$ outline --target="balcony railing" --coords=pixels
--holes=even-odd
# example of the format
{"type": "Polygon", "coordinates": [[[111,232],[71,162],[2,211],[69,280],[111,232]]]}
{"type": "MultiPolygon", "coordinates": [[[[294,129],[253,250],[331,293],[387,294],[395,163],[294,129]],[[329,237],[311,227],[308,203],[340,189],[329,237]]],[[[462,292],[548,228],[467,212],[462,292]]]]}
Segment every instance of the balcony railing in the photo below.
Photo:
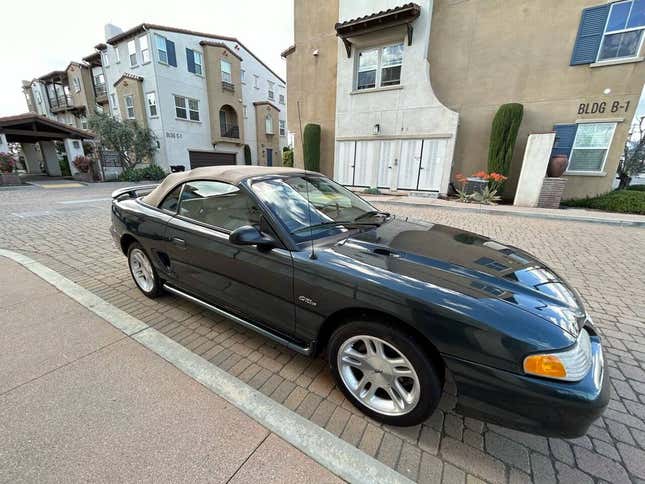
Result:
{"type": "Polygon", "coordinates": [[[107,95],[107,89],[105,83],[100,83],[102,84],[95,84],[95,95],[96,97],[105,96],[107,95]]]}
{"type": "Polygon", "coordinates": [[[53,110],[60,109],[69,108],[73,107],[73,102],[71,96],[66,96],[62,95],[64,96],[50,97],[49,101],[50,103],[50,108],[53,110]]]}
{"type": "Polygon", "coordinates": [[[235,85],[232,83],[226,81],[222,81],[222,87],[225,91],[226,90],[233,92],[235,91],[235,85]]]}
{"type": "Polygon", "coordinates": [[[240,136],[239,131],[239,126],[235,125],[222,125],[221,128],[221,135],[222,137],[239,139],[240,136]]]}

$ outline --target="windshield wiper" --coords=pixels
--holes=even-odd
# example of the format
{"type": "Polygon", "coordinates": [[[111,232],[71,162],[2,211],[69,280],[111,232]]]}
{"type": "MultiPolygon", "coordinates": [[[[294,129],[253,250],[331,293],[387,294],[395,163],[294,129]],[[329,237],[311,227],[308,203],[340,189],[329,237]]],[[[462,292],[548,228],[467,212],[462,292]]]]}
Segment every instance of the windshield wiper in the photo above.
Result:
{"type": "Polygon", "coordinates": [[[385,218],[389,217],[391,213],[375,210],[371,211],[366,212],[359,216],[354,219],[354,221],[358,221],[365,218],[369,218],[370,217],[379,215],[384,217],[385,218]]]}
{"type": "Polygon", "coordinates": [[[323,227],[330,227],[339,225],[350,226],[377,226],[381,224],[377,222],[358,222],[354,221],[332,221],[320,223],[309,226],[304,226],[297,229],[289,233],[292,235],[305,231],[312,230],[323,227]]]}

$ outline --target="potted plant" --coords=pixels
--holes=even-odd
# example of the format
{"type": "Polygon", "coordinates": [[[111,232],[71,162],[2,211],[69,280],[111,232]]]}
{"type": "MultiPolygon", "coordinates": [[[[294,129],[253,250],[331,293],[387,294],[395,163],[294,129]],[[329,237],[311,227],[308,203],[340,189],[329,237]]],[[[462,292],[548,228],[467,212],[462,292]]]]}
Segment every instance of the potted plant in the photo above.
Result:
{"type": "Polygon", "coordinates": [[[16,171],[16,160],[11,154],[2,152],[0,155],[0,185],[20,185],[20,179],[16,171]]]}
{"type": "Polygon", "coordinates": [[[80,155],[74,158],[73,163],[79,173],[75,174],[75,178],[84,182],[93,182],[94,180],[92,169],[92,163],[91,159],[85,156],[80,156],[80,155]]]}

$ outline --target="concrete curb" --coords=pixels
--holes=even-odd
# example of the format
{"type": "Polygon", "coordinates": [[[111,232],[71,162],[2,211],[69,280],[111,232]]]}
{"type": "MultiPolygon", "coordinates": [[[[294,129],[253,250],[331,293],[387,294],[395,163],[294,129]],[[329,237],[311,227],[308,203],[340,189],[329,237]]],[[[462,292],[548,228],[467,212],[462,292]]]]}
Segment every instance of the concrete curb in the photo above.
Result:
{"type": "Polygon", "coordinates": [[[158,331],[110,304],[56,272],[26,256],[13,251],[0,249],[0,255],[17,262],[129,336],[225,400],[344,480],[354,483],[413,483],[402,475],[327,431],[290,410],[172,340],[158,331]]]}
{"type": "Polygon", "coordinates": [[[370,199],[369,202],[373,204],[377,203],[397,205],[418,208],[433,208],[456,211],[462,211],[504,216],[513,216],[563,221],[569,221],[582,222],[611,225],[638,227],[645,227],[645,221],[640,221],[620,219],[615,220],[571,215],[559,215],[544,213],[516,212],[495,210],[491,210],[486,208],[465,207],[459,207],[430,204],[424,204],[394,200],[384,200],[370,199]]]}

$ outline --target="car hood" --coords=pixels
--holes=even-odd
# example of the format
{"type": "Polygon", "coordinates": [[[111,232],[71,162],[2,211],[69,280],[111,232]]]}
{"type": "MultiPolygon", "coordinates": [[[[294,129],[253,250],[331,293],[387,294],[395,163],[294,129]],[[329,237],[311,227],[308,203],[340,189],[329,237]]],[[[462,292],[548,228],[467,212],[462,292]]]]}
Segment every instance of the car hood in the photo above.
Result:
{"type": "Polygon", "coordinates": [[[377,266],[399,275],[451,289],[476,298],[496,298],[514,304],[546,320],[558,325],[575,337],[584,323],[586,315],[578,295],[569,287],[565,281],[538,259],[519,249],[470,232],[443,225],[393,218],[375,229],[356,233],[336,244],[332,249],[361,263],[377,266]]]}

